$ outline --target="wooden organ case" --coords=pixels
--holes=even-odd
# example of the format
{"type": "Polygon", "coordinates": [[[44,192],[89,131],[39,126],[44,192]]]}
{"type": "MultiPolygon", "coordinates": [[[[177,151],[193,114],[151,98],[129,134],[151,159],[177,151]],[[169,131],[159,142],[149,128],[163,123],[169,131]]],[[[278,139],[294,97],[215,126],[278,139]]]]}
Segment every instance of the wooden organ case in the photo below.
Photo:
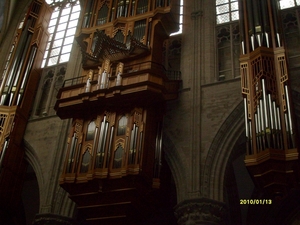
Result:
{"type": "Polygon", "coordinates": [[[63,86],[59,91],[55,108],[59,117],[63,119],[72,118],[73,122],[66,147],[66,158],[63,171],[60,180],[60,185],[70,194],[70,198],[77,204],[79,213],[88,224],[137,224],[152,211],[155,204],[150,206],[154,202],[163,202],[164,198],[152,195],[154,189],[164,189],[161,181],[162,145],[162,123],[165,102],[177,98],[180,81],[168,78],[170,71],[166,71],[162,65],[163,59],[163,41],[169,37],[170,33],[178,31],[179,13],[179,1],[157,0],[87,0],[82,10],[82,25],[76,39],[81,48],[82,56],[82,76],[66,80],[63,86]]]}
{"type": "Polygon", "coordinates": [[[284,44],[280,30],[278,12],[278,1],[274,0],[252,1],[241,0],[239,3],[241,11],[240,16],[240,25],[242,36],[242,54],[240,58],[240,65],[242,88],[242,92],[244,100],[245,114],[245,123],[247,143],[247,151],[245,159],[246,166],[256,186],[262,190],[271,197],[278,195],[283,196],[292,188],[299,187],[299,154],[296,133],[296,124],[294,120],[291,98],[287,62],[284,44]]]}
{"type": "Polygon", "coordinates": [[[35,93],[40,77],[41,72],[40,70],[43,54],[45,50],[48,37],[47,26],[50,20],[52,9],[42,0],[33,0],[23,20],[18,27],[4,71],[1,79],[0,92],[0,201],[3,208],[0,208],[0,223],[9,224],[24,224],[25,219],[22,217],[21,202],[21,194],[24,176],[26,171],[27,165],[24,158],[25,153],[22,141],[35,93]]]}

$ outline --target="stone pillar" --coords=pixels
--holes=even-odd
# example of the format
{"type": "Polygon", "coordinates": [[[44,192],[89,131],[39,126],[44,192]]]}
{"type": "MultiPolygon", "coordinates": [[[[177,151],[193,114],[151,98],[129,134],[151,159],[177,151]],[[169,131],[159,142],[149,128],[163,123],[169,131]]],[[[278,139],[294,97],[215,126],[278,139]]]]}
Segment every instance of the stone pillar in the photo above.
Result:
{"type": "Polygon", "coordinates": [[[214,225],[226,224],[227,217],[226,214],[226,208],[225,203],[220,202],[213,200],[205,198],[198,198],[196,199],[184,200],[175,207],[175,214],[178,221],[178,225],[211,225],[216,224],[214,225]]]}
{"type": "Polygon", "coordinates": [[[33,220],[33,225],[46,225],[44,224],[51,225],[78,225],[78,223],[72,219],[68,217],[63,216],[49,213],[44,213],[46,214],[37,214],[34,221],[33,220]]]}

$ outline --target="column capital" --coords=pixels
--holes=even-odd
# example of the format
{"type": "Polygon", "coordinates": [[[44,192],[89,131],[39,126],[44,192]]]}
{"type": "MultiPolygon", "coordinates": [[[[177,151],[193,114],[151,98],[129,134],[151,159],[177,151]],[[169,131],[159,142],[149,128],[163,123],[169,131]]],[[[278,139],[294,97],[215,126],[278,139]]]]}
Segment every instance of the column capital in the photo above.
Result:
{"type": "Polygon", "coordinates": [[[179,225],[198,225],[219,224],[217,225],[223,224],[226,216],[226,207],[225,203],[206,198],[199,198],[195,199],[184,200],[175,207],[175,214],[177,218],[179,225]]]}
{"type": "Polygon", "coordinates": [[[44,213],[46,214],[37,214],[33,223],[33,225],[42,225],[46,224],[53,225],[77,225],[79,224],[72,219],[68,217],[66,217],[59,215],[48,213],[44,213]]]}

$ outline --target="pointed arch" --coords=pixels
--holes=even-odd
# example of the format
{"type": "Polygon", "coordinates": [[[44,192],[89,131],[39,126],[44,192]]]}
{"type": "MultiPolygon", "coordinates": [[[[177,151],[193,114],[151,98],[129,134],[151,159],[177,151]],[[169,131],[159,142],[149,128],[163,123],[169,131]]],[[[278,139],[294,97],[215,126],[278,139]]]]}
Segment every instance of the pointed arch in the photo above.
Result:
{"type": "Polygon", "coordinates": [[[188,191],[187,185],[188,183],[186,179],[186,175],[187,173],[182,161],[178,153],[179,150],[177,149],[175,145],[166,133],[164,133],[163,136],[163,148],[165,155],[165,159],[171,171],[176,186],[177,198],[177,202],[181,202],[185,199],[185,195],[188,191]]]}
{"type": "Polygon", "coordinates": [[[24,139],[25,156],[25,160],[30,164],[34,171],[38,181],[39,188],[41,191],[41,187],[45,186],[44,185],[44,179],[42,173],[41,165],[37,155],[36,153],[30,144],[25,140],[24,139]]]}
{"type": "Polygon", "coordinates": [[[222,125],[219,130],[212,143],[208,152],[207,157],[205,163],[201,181],[202,192],[204,196],[218,201],[223,201],[224,196],[223,189],[224,178],[227,164],[231,153],[240,136],[244,131],[244,108],[242,100],[228,117],[222,125]]]}

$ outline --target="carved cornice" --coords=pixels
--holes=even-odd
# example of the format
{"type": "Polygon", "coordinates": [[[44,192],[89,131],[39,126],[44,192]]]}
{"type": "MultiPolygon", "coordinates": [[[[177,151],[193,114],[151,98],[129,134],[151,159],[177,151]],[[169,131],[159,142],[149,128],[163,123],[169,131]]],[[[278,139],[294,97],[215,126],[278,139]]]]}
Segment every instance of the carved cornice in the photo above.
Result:
{"type": "Polygon", "coordinates": [[[205,198],[198,198],[200,199],[196,199],[186,200],[178,204],[175,208],[175,216],[177,217],[179,225],[196,224],[209,224],[222,224],[225,218],[226,212],[226,207],[224,203],[209,199],[205,198]]]}

